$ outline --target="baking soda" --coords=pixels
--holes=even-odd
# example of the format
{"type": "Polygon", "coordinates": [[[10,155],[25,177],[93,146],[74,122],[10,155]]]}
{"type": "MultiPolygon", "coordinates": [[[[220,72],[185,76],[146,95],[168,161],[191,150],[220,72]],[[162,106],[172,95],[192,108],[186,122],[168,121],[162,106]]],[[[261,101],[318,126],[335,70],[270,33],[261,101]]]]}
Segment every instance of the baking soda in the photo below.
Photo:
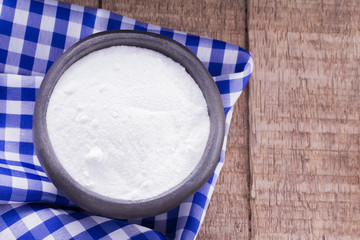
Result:
{"type": "Polygon", "coordinates": [[[60,162],[72,178],[85,187],[102,195],[116,199],[137,200],[154,197],[170,189],[180,183],[194,170],[204,151],[210,131],[210,123],[206,103],[201,90],[182,66],[164,55],[148,49],[126,46],[116,46],[93,52],[74,63],[61,77],[56,85],[49,102],[47,113],[47,125],[49,137],[55,152],[60,162]]]}

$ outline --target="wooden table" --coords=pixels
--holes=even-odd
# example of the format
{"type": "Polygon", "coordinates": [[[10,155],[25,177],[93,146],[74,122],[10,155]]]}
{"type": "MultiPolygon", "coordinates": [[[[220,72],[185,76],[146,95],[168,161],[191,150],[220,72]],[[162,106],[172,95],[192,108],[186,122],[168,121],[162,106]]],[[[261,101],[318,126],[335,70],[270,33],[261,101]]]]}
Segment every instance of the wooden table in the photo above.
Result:
{"type": "Polygon", "coordinates": [[[358,1],[322,0],[181,0],[66,0],[72,3],[107,9],[138,20],[234,43],[251,51],[255,62],[254,74],[235,107],[227,147],[226,162],[220,176],[198,239],[360,239],[360,5],[358,1]]]}

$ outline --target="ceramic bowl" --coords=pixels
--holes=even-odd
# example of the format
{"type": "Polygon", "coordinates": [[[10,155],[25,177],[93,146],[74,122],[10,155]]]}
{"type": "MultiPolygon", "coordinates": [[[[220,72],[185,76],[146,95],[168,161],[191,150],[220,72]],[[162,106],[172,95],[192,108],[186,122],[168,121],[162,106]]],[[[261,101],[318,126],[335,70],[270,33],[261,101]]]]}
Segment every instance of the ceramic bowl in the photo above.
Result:
{"type": "Polygon", "coordinates": [[[67,50],[51,67],[45,76],[38,93],[35,108],[33,126],[33,137],[36,154],[47,175],[60,192],[71,201],[86,211],[95,214],[118,219],[146,217],[156,215],[171,210],[204,185],[211,176],[218,162],[224,138],[225,124],[222,101],[218,90],[211,76],[197,57],[184,46],[169,38],[156,34],[137,31],[123,31],[119,30],[98,33],[90,36],[80,41],[67,50]],[[67,172],[60,163],[55,153],[48,135],[46,118],[48,103],[54,88],[62,74],[74,63],[81,58],[94,51],[116,45],[125,45],[146,48],[162,53],[182,65],[201,89],[207,104],[210,121],[210,132],[206,147],[201,159],[191,174],[179,184],[164,193],[152,198],[140,200],[124,200],[107,197],[92,191],[76,182],[67,172]]]}

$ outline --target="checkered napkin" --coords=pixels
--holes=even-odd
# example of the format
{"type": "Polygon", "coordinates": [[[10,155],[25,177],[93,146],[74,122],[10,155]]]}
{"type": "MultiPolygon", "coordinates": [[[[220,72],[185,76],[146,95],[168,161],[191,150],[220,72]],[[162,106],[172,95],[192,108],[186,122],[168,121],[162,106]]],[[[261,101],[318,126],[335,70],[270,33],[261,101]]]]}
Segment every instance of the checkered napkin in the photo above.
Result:
{"type": "Polygon", "coordinates": [[[152,239],[194,239],[204,218],[217,177],[224,163],[226,140],[232,114],[232,108],[249,80],[253,65],[251,54],[235,45],[212,39],[197,36],[140,22],[108,11],[67,4],[51,0],[40,1],[22,0],[0,0],[0,203],[0,239],[152,239]],[[212,75],[220,91],[226,118],[226,134],[219,162],[213,175],[203,187],[177,207],[168,212],[156,216],[140,219],[117,220],[88,214],[82,211],[62,195],[49,180],[40,165],[34,151],[32,140],[32,116],[37,92],[45,73],[59,56],[68,48],[84,37],[97,32],[116,29],[139,30],[162,34],[179,42],[195,53],[212,75]]]}

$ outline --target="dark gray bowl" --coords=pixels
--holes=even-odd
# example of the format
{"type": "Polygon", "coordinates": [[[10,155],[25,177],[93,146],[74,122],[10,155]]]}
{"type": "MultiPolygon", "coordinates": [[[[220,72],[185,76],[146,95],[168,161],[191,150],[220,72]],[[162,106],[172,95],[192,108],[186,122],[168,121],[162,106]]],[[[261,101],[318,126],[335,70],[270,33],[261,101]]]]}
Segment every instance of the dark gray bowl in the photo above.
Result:
{"type": "Polygon", "coordinates": [[[196,56],[182,45],[171,39],[157,34],[135,31],[119,31],[104,32],[92,35],[80,41],[65,52],[52,66],[46,75],[40,87],[36,101],[33,125],[33,137],[35,149],[38,158],[47,175],[57,188],[70,200],[85,210],[91,213],[114,218],[133,218],[153,216],[170,210],[178,205],[205,184],[212,174],[217,164],[220,155],[224,137],[225,122],[222,101],[218,90],[211,76],[196,56]],[[50,97],[57,82],[61,75],[75,62],[86,55],[94,51],[115,45],[123,45],[134,46],[151,49],[166,55],[182,65],[197,83],[204,95],[208,108],[210,119],[210,133],[205,150],[200,161],[193,172],[181,183],[164,193],[152,198],[137,201],[115,199],[103,196],[82,186],[73,179],[62,166],[56,156],[49,138],[47,130],[46,117],[47,109],[50,97]]]}

